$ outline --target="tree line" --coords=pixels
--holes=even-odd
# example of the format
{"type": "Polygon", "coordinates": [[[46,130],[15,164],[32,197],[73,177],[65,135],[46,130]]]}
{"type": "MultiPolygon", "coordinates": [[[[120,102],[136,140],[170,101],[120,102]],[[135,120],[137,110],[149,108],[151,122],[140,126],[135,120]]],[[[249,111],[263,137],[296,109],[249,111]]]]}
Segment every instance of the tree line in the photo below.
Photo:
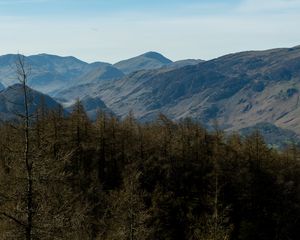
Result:
{"type": "Polygon", "coordinates": [[[35,119],[28,127],[28,143],[24,137],[24,125],[19,123],[2,123],[0,129],[0,239],[27,239],[28,229],[30,223],[30,239],[163,239],[297,239],[299,225],[300,167],[297,148],[292,147],[281,153],[267,147],[258,132],[244,139],[237,135],[226,137],[219,131],[209,133],[198,124],[188,119],[176,123],[161,115],[156,122],[143,124],[136,121],[132,115],[123,120],[100,113],[96,122],[90,122],[79,102],[70,116],[65,116],[61,110],[48,112],[40,107],[35,115],[35,119]],[[28,162],[30,163],[31,179],[30,200],[28,196],[28,162]]]}

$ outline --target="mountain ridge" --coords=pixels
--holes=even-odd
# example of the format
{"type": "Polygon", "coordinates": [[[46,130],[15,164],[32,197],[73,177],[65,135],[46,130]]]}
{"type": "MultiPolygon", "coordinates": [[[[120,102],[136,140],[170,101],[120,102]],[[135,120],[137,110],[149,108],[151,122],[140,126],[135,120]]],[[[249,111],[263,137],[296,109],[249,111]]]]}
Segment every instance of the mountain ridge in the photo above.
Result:
{"type": "MultiPolygon", "coordinates": [[[[98,67],[110,68],[115,66],[108,63],[94,63],[94,67],[82,75],[82,79],[74,85],[70,84],[64,88],[52,92],[51,96],[70,107],[76,98],[87,99],[100,99],[112,111],[117,115],[123,117],[132,110],[137,118],[142,121],[154,120],[158,114],[162,112],[172,119],[177,120],[188,117],[210,124],[216,121],[227,131],[234,131],[252,126],[261,122],[268,122],[284,129],[288,129],[300,134],[300,110],[298,102],[300,89],[300,46],[290,48],[280,48],[256,51],[248,51],[228,54],[208,61],[196,60],[184,60],[175,67],[171,66],[177,63],[167,59],[162,66],[134,71],[105,81],[101,80],[97,77],[97,71],[101,72],[98,67]]],[[[139,57],[157,58],[156,53],[150,52],[137,56],[132,59],[139,57]]]]}
{"type": "Polygon", "coordinates": [[[230,54],[211,60],[170,70],[162,68],[149,70],[143,70],[129,74],[120,79],[115,80],[102,84],[94,84],[90,86],[92,90],[87,86],[82,86],[83,92],[88,93],[93,97],[98,96],[118,115],[124,116],[132,109],[137,118],[144,121],[154,119],[161,112],[176,120],[186,117],[191,117],[210,124],[216,119],[225,130],[236,130],[254,125],[260,122],[270,122],[278,127],[286,128],[300,133],[300,118],[300,111],[296,104],[299,93],[300,85],[300,48],[279,48],[262,51],[252,51],[230,54]]]}
{"type": "Polygon", "coordinates": [[[172,61],[161,54],[153,51],[150,51],[135,57],[124,60],[118,62],[113,65],[114,66],[126,74],[129,74],[136,71],[143,70],[147,70],[160,68],[172,63],[172,61]]]}

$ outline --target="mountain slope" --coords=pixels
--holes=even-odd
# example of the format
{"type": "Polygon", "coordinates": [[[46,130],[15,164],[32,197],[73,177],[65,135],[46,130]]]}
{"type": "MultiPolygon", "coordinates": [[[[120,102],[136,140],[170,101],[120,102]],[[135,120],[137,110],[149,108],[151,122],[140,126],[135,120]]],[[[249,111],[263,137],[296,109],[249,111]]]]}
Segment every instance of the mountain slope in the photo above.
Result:
{"type": "Polygon", "coordinates": [[[126,74],[128,74],[136,71],[143,70],[155,69],[160,68],[169,64],[173,62],[162,55],[156,52],[147,52],[147,53],[125,60],[119,62],[113,65],[113,66],[117,68],[126,74]]]}
{"type": "Polygon", "coordinates": [[[78,83],[82,84],[89,83],[93,82],[106,81],[123,77],[124,75],[124,73],[118,69],[109,64],[102,64],[85,73],[76,79],[76,86],[78,83]]]}
{"type": "MultiPolygon", "coordinates": [[[[60,89],[95,80],[100,79],[102,74],[104,79],[106,80],[110,78],[120,77],[122,73],[107,63],[98,62],[89,64],[74,57],[63,57],[46,54],[35,55],[26,57],[26,60],[31,70],[28,85],[33,88],[46,93],[54,92],[60,89]],[[93,79],[87,79],[87,77],[93,77],[93,79]]],[[[8,86],[17,83],[15,71],[15,63],[18,55],[9,54],[9,55],[0,56],[0,81],[4,83],[8,86]]]]}
{"type": "MultiPolygon", "coordinates": [[[[0,93],[0,120],[4,121],[18,118],[18,115],[24,115],[24,99],[23,88],[21,84],[16,84],[7,88],[0,93]]],[[[32,114],[43,103],[45,108],[50,110],[53,109],[59,109],[60,104],[58,103],[50,97],[37,91],[30,88],[27,88],[28,97],[29,101],[29,113],[32,114]]]]}
{"type": "Polygon", "coordinates": [[[4,90],[5,88],[5,87],[0,81],[0,91],[4,90]]]}
{"type": "Polygon", "coordinates": [[[204,60],[196,59],[184,59],[186,60],[181,60],[173,62],[165,66],[166,68],[175,69],[184,67],[190,65],[196,65],[200,63],[204,62],[204,60]]]}
{"type": "MultiPolygon", "coordinates": [[[[91,120],[96,120],[97,116],[100,112],[104,112],[107,114],[111,115],[115,115],[105,104],[99,97],[97,97],[93,98],[88,96],[81,99],[80,102],[84,108],[88,116],[91,120]]],[[[75,104],[74,104],[67,108],[65,109],[69,112],[71,112],[74,110],[75,104]]]]}
{"type": "MultiPolygon", "coordinates": [[[[156,53],[145,54],[127,61],[123,62],[125,71],[134,71],[119,79],[101,80],[104,68],[115,67],[108,64],[100,66],[96,64],[81,76],[85,76],[74,85],[55,92],[51,95],[67,106],[71,105],[76,98],[91,100],[93,104],[89,104],[89,111],[94,112],[96,108],[102,104],[99,99],[118,116],[125,117],[131,109],[138,119],[144,121],[155,119],[158,114],[162,112],[171,118],[176,120],[186,117],[191,117],[207,124],[213,124],[216,119],[220,127],[228,131],[246,128],[262,122],[272,123],[277,127],[293,130],[300,135],[300,109],[299,105],[300,93],[300,46],[292,48],[286,48],[261,51],[251,51],[232,54],[208,61],[198,63],[192,61],[186,65],[187,61],[175,68],[170,67],[173,63],[156,53]],[[144,58],[160,64],[156,69],[135,71],[144,58]]],[[[155,64],[147,64],[147,60],[145,66],[155,68],[155,64]]],[[[120,78],[122,73],[117,71],[120,78]]]]}
{"type": "Polygon", "coordinates": [[[264,51],[253,51],[227,55],[213,60],[169,71],[161,69],[155,70],[134,72],[121,79],[99,85],[95,84],[84,90],[94,97],[99,96],[111,110],[119,115],[124,116],[132,109],[136,117],[145,121],[154,119],[160,111],[173,119],[179,119],[185,117],[191,117],[210,124],[217,120],[220,126],[228,130],[236,130],[254,125],[260,122],[270,122],[280,127],[290,129],[300,133],[300,115],[299,100],[300,78],[300,47],[283,49],[275,49],[264,51]]]}
{"type": "MultiPolygon", "coordinates": [[[[52,93],[51,96],[52,96],[62,103],[68,106],[72,103],[78,98],[81,99],[88,95],[94,95],[95,89],[99,88],[103,85],[107,84],[103,76],[98,77],[97,70],[94,70],[79,78],[86,79],[77,81],[83,84],[67,87],[62,89],[58,91],[52,93]]],[[[199,63],[204,62],[203,60],[187,59],[169,63],[158,69],[154,71],[160,73],[167,72],[175,69],[180,68],[191,65],[195,65],[199,63]]],[[[115,75],[119,75],[119,77],[115,77],[115,80],[125,76],[120,70],[120,74],[116,73],[115,75]]],[[[128,74],[130,76],[136,74],[143,74],[147,72],[144,70],[140,70],[140,73],[136,73],[128,74]]],[[[103,73],[102,69],[99,69],[101,75],[103,73]]],[[[149,70],[153,72],[152,69],[149,70]]]]}
{"type": "Polygon", "coordinates": [[[265,140],[271,147],[283,149],[290,145],[294,143],[295,144],[299,146],[300,142],[300,140],[299,135],[298,135],[294,132],[293,131],[280,128],[270,123],[260,122],[262,123],[258,123],[251,127],[244,128],[239,131],[241,135],[246,136],[250,136],[253,132],[258,131],[263,136],[265,140]]]}

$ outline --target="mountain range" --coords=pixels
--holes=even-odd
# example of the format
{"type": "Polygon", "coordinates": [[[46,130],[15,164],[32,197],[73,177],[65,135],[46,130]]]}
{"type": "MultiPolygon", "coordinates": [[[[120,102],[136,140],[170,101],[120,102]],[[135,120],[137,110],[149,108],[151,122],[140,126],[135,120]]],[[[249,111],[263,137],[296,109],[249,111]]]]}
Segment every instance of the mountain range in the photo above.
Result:
{"type": "MultiPolygon", "coordinates": [[[[211,126],[217,121],[219,126],[226,131],[238,131],[254,127],[262,129],[261,123],[267,123],[273,126],[300,134],[300,117],[299,98],[300,76],[300,46],[290,48],[273,49],[264,51],[250,51],[231,54],[207,61],[189,59],[173,62],[159,53],[151,52],[113,64],[100,62],[86,63],[73,57],[61,57],[44,54],[26,57],[32,69],[32,74],[28,86],[48,94],[58,102],[71,109],[73,104],[78,98],[82,100],[90,116],[95,117],[97,111],[101,109],[115,114],[121,117],[125,117],[129,111],[133,112],[136,118],[141,121],[149,121],[155,119],[159,113],[163,113],[172,119],[177,120],[188,117],[198,120],[206,125],[211,126]]],[[[15,55],[0,56],[0,82],[7,86],[14,83],[12,66],[14,62],[15,55]]]]}

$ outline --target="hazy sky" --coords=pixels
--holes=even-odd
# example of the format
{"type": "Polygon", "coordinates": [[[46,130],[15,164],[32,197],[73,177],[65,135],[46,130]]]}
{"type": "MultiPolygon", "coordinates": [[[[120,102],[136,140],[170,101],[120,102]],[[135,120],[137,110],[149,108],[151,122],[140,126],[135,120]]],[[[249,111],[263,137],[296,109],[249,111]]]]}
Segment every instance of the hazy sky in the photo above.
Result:
{"type": "Polygon", "coordinates": [[[27,55],[41,53],[48,53],[62,55],[72,55],[89,62],[94,61],[103,61],[114,62],[149,51],[157,51],[174,60],[192,58],[210,59],[228,53],[254,49],[264,49],[300,45],[300,33],[299,29],[300,17],[300,0],[0,0],[0,54],[13,53],[19,52],[27,55]]]}

